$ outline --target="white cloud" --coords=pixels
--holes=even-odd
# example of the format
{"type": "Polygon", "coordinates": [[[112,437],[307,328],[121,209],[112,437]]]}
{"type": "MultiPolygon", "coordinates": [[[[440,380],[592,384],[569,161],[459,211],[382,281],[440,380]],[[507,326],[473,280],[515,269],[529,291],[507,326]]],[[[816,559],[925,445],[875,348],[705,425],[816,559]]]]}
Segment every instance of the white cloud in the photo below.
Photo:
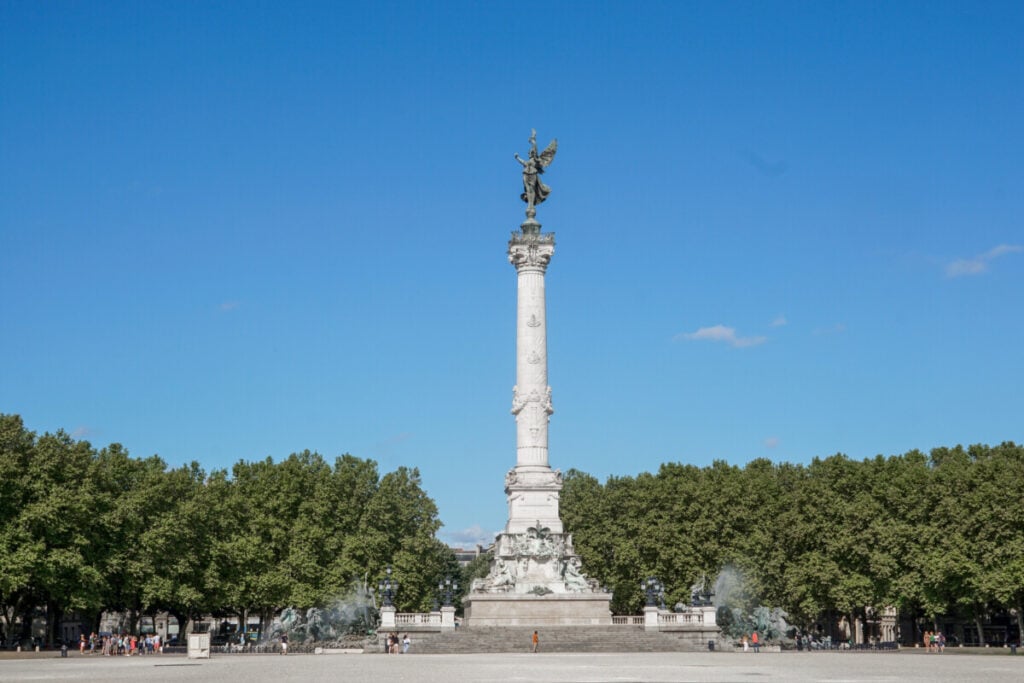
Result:
{"type": "Polygon", "coordinates": [[[84,439],[90,436],[98,434],[96,430],[91,427],[82,425],[78,427],[71,432],[71,436],[76,439],[84,439]]]}
{"type": "Polygon", "coordinates": [[[774,449],[779,445],[780,441],[779,437],[774,436],[770,436],[765,438],[763,443],[766,448],[770,449],[774,449]]]}
{"type": "Polygon", "coordinates": [[[742,337],[737,337],[735,328],[719,325],[701,328],[691,333],[682,333],[675,336],[674,341],[707,341],[722,342],[737,348],[741,348],[759,345],[767,341],[767,337],[762,336],[742,337]]]}
{"type": "Polygon", "coordinates": [[[780,314],[771,322],[771,327],[778,327],[785,326],[788,322],[785,316],[780,314]]]}
{"type": "Polygon", "coordinates": [[[449,532],[442,532],[442,535],[448,539],[452,544],[471,548],[478,544],[486,546],[494,541],[495,533],[485,530],[478,524],[461,530],[449,532]]]}
{"type": "Polygon", "coordinates": [[[847,329],[845,323],[837,323],[827,327],[821,327],[814,329],[812,333],[815,335],[820,335],[843,334],[847,329]]]}
{"type": "Polygon", "coordinates": [[[236,301],[223,301],[219,306],[219,310],[222,312],[227,312],[232,311],[236,309],[240,306],[240,302],[236,301]]]}
{"type": "Polygon", "coordinates": [[[990,262],[999,257],[1009,254],[1024,251],[1024,246],[1001,244],[984,253],[968,259],[957,259],[948,264],[945,270],[947,277],[951,278],[972,275],[977,275],[988,271],[990,262]]]}
{"type": "Polygon", "coordinates": [[[781,160],[773,162],[767,160],[756,153],[751,151],[742,151],[741,156],[745,161],[759,172],[766,176],[774,178],[783,175],[788,169],[788,164],[785,160],[781,160]]]}

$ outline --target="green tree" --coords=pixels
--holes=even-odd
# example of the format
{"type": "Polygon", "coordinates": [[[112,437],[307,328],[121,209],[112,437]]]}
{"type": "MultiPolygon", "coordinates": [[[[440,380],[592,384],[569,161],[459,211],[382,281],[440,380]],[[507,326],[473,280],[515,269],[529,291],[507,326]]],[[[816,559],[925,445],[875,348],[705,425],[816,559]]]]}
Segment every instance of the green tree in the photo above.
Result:
{"type": "Polygon", "coordinates": [[[94,453],[87,442],[74,440],[62,431],[37,437],[26,430],[18,416],[3,416],[0,420],[0,471],[3,475],[5,527],[0,540],[4,553],[0,600],[13,612],[21,615],[23,627],[27,628],[36,607],[46,606],[48,641],[55,641],[58,621],[70,610],[95,610],[100,604],[101,575],[91,552],[88,481],[82,476],[88,469],[94,453]]]}
{"type": "MultiPolygon", "coordinates": [[[[181,633],[187,633],[189,621],[206,610],[218,608],[224,597],[223,587],[210,580],[210,573],[213,568],[212,546],[218,531],[205,496],[208,485],[205,473],[195,461],[189,465],[170,470],[161,478],[158,496],[170,503],[169,507],[151,515],[141,538],[142,551],[147,560],[142,571],[142,604],[145,611],[166,610],[177,619],[181,633]]],[[[223,492],[223,480],[209,484],[215,491],[223,492]]]]}
{"type": "Polygon", "coordinates": [[[0,519],[4,520],[0,528],[0,612],[4,621],[4,632],[10,636],[13,624],[10,615],[22,613],[25,608],[24,601],[32,588],[33,571],[45,551],[45,540],[33,537],[29,529],[20,522],[22,510],[30,503],[29,492],[25,478],[34,457],[35,445],[35,434],[26,429],[19,416],[0,414],[0,519]]]}
{"type": "Polygon", "coordinates": [[[394,576],[402,586],[396,605],[401,609],[410,609],[428,604],[438,577],[447,560],[437,555],[439,548],[433,539],[440,525],[435,504],[422,489],[419,471],[415,468],[399,467],[396,471],[385,475],[365,508],[359,524],[357,534],[345,545],[349,560],[364,568],[369,577],[382,576],[386,564],[397,563],[399,569],[394,576]]]}

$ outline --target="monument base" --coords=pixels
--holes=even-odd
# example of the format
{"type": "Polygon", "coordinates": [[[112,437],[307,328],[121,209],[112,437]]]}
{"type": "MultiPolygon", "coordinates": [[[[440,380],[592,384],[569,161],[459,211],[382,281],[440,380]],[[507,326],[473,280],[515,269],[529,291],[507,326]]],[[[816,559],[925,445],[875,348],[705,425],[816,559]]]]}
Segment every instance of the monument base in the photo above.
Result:
{"type": "Polygon", "coordinates": [[[612,595],[608,593],[566,593],[539,595],[507,593],[472,593],[463,600],[466,626],[530,626],[534,627],[553,626],[612,625],[610,602],[612,595]]]}

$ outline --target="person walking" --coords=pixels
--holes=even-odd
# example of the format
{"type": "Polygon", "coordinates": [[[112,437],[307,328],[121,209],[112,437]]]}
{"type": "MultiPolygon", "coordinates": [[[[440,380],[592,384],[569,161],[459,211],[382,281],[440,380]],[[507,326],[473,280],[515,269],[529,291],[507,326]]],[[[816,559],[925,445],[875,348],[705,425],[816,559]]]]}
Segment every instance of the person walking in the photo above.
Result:
{"type": "Polygon", "coordinates": [[[402,654],[408,653],[411,643],[408,633],[403,635],[402,642],[402,654]]]}
{"type": "Polygon", "coordinates": [[[288,647],[288,637],[287,633],[283,633],[280,637],[281,643],[281,655],[287,655],[288,647]]]}
{"type": "Polygon", "coordinates": [[[755,654],[759,652],[759,636],[758,631],[754,630],[751,636],[751,644],[753,648],[755,654]]]}
{"type": "Polygon", "coordinates": [[[748,652],[749,650],[749,645],[747,636],[744,634],[741,639],[742,646],[744,652],[748,652]]]}
{"type": "Polygon", "coordinates": [[[539,643],[539,635],[537,630],[534,630],[532,637],[532,652],[535,653],[538,651],[539,643]]]}

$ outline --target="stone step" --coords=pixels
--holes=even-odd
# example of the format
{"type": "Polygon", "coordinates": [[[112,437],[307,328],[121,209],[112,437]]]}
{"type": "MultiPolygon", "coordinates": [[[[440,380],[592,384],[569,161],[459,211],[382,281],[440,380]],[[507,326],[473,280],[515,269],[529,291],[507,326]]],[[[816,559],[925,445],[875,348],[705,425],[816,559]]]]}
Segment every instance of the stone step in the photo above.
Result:
{"type": "MultiPolygon", "coordinates": [[[[670,652],[707,650],[707,642],[697,633],[645,632],[639,627],[603,627],[582,626],[578,627],[551,627],[539,629],[540,650],[546,652],[670,652]]],[[[414,633],[411,652],[423,654],[497,653],[529,652],[532,648],[533,628],[511,627],[459,628],[451,633],[414,633]]],[[[382,646],[375,651],[383,652],[382,646]]]]}

